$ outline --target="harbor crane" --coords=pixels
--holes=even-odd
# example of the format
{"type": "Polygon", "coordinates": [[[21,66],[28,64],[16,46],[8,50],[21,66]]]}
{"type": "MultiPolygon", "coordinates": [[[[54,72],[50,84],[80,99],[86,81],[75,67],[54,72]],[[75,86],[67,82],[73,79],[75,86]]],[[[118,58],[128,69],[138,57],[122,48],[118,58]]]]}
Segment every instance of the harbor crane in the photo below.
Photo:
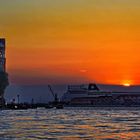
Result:
{"type": "Polygon", "coordinates": [[[48,85],[48,87],[50,91],[54,98],[54,102],[57,103],[58,103],[58,99],[59,101],[57,93],[54,93],[52,89],[51,85],[48,85]]]}
{"type": "Polygon", "coordinates": [[[63,104],[59,101],[57,93],[54,93],[52,89],[51,85],[48,85],[48,87],[54,98],[54,102],[52,102],[54,108],[55,106],[56,108],[57,109],[63,109],[63,104]]]}

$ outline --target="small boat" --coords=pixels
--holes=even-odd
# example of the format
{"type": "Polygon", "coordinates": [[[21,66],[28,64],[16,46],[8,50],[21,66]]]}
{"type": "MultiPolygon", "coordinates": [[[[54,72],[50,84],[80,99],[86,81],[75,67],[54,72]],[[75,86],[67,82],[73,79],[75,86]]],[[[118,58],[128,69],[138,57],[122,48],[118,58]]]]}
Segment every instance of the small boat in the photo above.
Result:
{"type": "Polygon", "coordinates": [[[63,109],[64,108],[63,104],[58,104],[57,106],[56,104],[56,109],[63,109]]]}
{"type": "Polygon", "coordinates": [[[51,105],[50,105],[46,105],[45,108],[47,109],[51,109],[55,107],[51,105]]]}
{"type": "Polygon", "coordinates": [[[27,105],[21,104],[9,104],[4,108],[12,110],[25,110],[29,108],[27,105]]]}

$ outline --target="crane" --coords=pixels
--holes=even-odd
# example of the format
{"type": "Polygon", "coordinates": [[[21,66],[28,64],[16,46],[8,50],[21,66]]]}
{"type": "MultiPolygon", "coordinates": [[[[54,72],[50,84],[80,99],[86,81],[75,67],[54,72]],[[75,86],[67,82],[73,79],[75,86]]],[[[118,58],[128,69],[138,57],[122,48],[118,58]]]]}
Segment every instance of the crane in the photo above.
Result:
{"type": "Polygon", "coordinates": [[[54,93],[52,89],[51,85],[48,85],[48,87],[54,98],[54,102],[57,103],[58,102],[58,98],[57,94],[54,93]]]}
{"type": "Polygon", "coordinates": [[[57,93],[54,93],[51,86],[52,85],[48,85],[48,87],[54,98],[53,107],[56,107],[56,109],[63,109],[63,104],[59,101],[57,93]]]}

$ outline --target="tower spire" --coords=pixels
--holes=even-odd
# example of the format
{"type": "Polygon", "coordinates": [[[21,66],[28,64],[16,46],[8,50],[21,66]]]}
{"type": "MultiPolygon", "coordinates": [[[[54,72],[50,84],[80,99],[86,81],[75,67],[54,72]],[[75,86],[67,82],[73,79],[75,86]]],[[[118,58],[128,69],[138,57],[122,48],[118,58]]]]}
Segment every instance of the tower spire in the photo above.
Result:
{"type": "Polygon", "coordinates": [[[0,72],[6,72],[6,64],[5,51],[5,39],[4,38],[0,38],[0,72]]]}

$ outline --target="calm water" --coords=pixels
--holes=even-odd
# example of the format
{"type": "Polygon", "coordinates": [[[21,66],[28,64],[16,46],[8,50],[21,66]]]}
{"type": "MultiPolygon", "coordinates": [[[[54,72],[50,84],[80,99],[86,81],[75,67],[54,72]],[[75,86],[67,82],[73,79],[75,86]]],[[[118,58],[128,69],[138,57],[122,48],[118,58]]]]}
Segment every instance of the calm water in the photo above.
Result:
{"type": "Polygon", "coordinates": [[[33,110],[11,111],[5,110],[0,112],[0,140],[12,140],[12,139],[16,140],[25,139],[34,140],[38,139],[63,140],[101,140],[99,139],[106,140],[112,140],[116,139],[125,140],[140,140],[140,108],[81,108],[83,109],[77,108],[68,108],[70,109],[58,110],[52,109],[48,110],[42,109],[33,110]]]}

